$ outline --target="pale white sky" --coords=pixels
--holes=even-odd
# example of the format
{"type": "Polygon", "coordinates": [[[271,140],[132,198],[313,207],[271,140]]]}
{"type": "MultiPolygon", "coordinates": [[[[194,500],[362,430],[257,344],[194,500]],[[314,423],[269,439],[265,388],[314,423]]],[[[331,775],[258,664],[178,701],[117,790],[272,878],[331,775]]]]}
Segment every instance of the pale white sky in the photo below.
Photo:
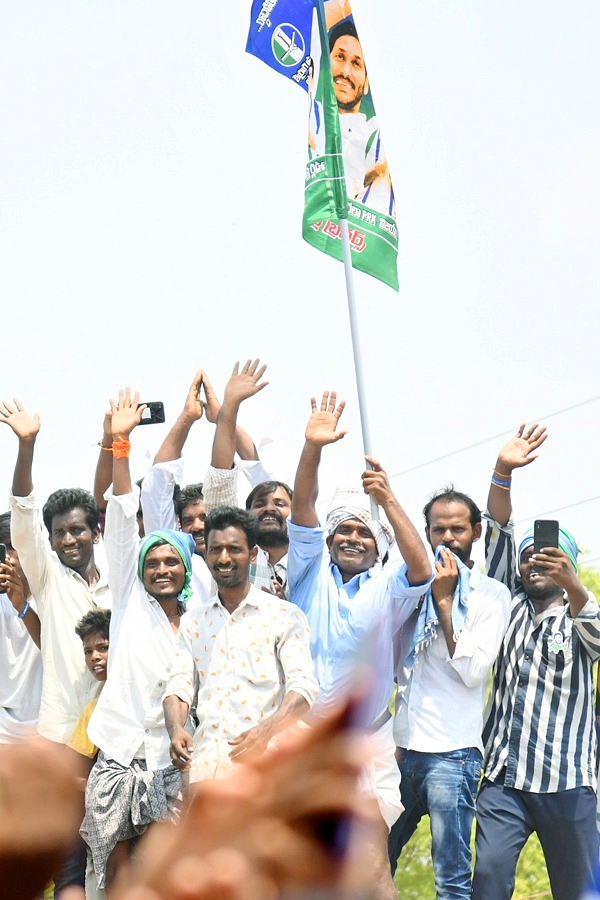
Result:
{"type": "MultiPolygon", "coordinates": [[[[327,500],[336,484],[357,481],[363,465],[342,267],[301,240],[307,104],[305,93],[244,52],[250,0],[218,4],[145,0],[32,0],[5,5],[0,40],[0,295],[3,301],[0,397],[16,396],[43,416],[34,476],[43,500],[57,486],[91,486],[103,414],[109,396],[129,382],[148,400],[164,400],[169,424],[176,416],[196,368],[203,365],[220,392],[235,359],[258,355],[269,364],[270,386],[243,410],[242,422],[255,438],[274,437],[278,474],[292,480],[311,395],[333,385],[347,400],[345,439],[325,453],[321,495],[327,500]]],[[[596,0],[507,2],[464,0],[353,1],[395,186],[400,239],[399,294],[358,272],[356,281],[374,454],[392,475],[516,426],[600,395],[598,338],[600,278],[600,76],[597,61],[600,7],[596,0]]],[[[577,502],[558,515],[600,565],[600,405],[600,400],[547,420],[551,435],[535,465],[515,477],[516,518],[525,520],[577,502]]],[[[500,438],[392,480],[399,497],[416,520],[428,492],[451,480],[483,505],[500,438]]],[[[210,446],[210,428],[201,422],[190,441],[188,479],[202,478],[210,446]]],[[[166,431],[158,425],[135,432],[134,467],[140,476],[166,431]]],[[[11,432],[0,429],[0,498],[8,492],[17,445],[11,432]]]]}

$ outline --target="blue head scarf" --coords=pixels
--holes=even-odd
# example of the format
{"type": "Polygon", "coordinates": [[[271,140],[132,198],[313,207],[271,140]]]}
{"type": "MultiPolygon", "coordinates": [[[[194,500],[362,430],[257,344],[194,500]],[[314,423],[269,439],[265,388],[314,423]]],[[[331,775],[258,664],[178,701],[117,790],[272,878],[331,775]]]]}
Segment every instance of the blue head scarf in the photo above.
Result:
{"type": "MultiPolygon", "coordinates": [[[[578,571],[577,560],[579,552],[576,540],[572,534],[567,530],[563,528],[559,528],[559,549],[567,555],[576,573],[578,571]]],[[[517,560],[520,561],[521,555],[530,547],[534,544],[534,530],[532,526],[524,535],[519,546],[517,560]]]]}
{"type": "Polygon", "coordinates": [[[154,547],[160,544],[168,543],[176,550],[181,558],[186,572],[184,586],[179,596],[180,600],[185,603],[193,593],[191,586],[192,559],[195,543],[192,535],[183,532],[165,529],[159,529],[145,536],[140,545],[138,563],[138,575],[143,581],[143,574],[144,562],[148,552],[154,547]]]}

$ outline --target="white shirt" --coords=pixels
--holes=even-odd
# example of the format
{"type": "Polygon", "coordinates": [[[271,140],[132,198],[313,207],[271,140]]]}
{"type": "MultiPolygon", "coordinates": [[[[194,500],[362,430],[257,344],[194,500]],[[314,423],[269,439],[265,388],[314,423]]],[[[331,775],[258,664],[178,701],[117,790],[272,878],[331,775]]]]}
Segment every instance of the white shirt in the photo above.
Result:
{"type": "Polygon", "coordinates": [[[110,583],[113,595],[107,681],[88,725],[88,738],[107,755],[124,766],[129,766],[134,756],[144,756],[149,770],[167,767],[170,763],[169,749],[170,743],[165,724],[162,703],[177,638],[160,604],[147,594],[137,574],[139,541],[136,517],[139,501],[139,488],[128,494],[113,496],[111,487],[105,496],[108,501],[105,530],[105,545],[110,568],[110,583]]]}
{"type": "Polygon", "coordinates": [[[215,777],[232,766],[228,741],[261,722],[277,709],[288,692],[293,691],[304,697],[311,707],[318,690],[311,657],[308,621],[296,606],[251,586],[248,596],[231,615],[214,594],[210,602],[187,612],[181,620],[176,653],[166,695],[175,695],[191,706],[197,693],[196,713],[200,723],[194,735],[194,751],[190,780],[196,781],[215,777]]]}
{"type": "Polygon", "coordinates": [[[11,539],[32,592],[37,602],[37,610],[41,623],[41,637],[43,668],[42,694],[38,730],[42,736],[60,743],[66,743],[84,707],[98,695],[102,685],[91,674],[86,666],[81,641],[74,629],[80,619],[95,607],[111,608],[111,597],[105,573],[101,572],[99,581],[92,587],[75,571],[63,565],[50,547],[48,536],[39,513],[35,508],[34,492],[26,497],[9,496],[11,508],[11,539]]]}
{"type": "MultiPolygon", "coordinates": [[[[175,486],[183,483],[183,458],[175,460],[154,464],[143,479],[141,491],[141,501],[145,532],[146,534],[159,529],[180,530],[176,515],[173,501],[175,486]]],[[[192,586],[197,597],[202,600],[208,600],[213,591],[212,577],[203,557],[195,552],[192,557],[192,586]]]]}
{"type": "MultiPolygon", "coordinates": [[[[17,613],[7,595],[0,595],[0,744],[14,741],[20,738],[35,735],[37,730],[42,684],[42,659],[40,651],[29,634],[23,621],[19,619],[17,613]]],[[[30,605],[35,610],[35,601],[31,598],[30,605]]]]}
{"type": "MultiPolygon", "coordinates": [[[[501,583],[488,577],[474,567],[470,573],[471,590],[467,598],[467,613],[463,627],[457,638],[454,656],[450,657],[441,625],[437,626],[437,637],[417,654],[411,671],[401,665],[397,675],[398,687],[394,735],[397,746],[422,752],[448,752],[458,749],[476,747],[482,752],[482,714],[488,678],[508,623],[511,593],[501,583]]],[[[403,651],[407,650],[410,645],[416,619],[416,612],[403,628],[403,651]]]]}

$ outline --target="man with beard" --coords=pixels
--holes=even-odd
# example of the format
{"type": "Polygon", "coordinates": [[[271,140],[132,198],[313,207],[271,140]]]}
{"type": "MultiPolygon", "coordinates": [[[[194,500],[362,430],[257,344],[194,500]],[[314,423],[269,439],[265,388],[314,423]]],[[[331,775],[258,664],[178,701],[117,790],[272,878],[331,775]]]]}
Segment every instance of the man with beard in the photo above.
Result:
{"type": "Polygon", "coordinates": [[[597,602],[577,577],[577,545],[571,533],[560,527],[557,547],[548,547],[534,553],[532,528],[525,534],[515,555],[510,491],[513,471],[534,461],[533,449],[540,444],[546,430],[522,425],[516,435],[501,449],[492,478],[488,499],[486,559],[489,574],[507,583],[513,598],[509,625],[496,663],[485,718],[483,737],[485,746],[484,777],[477,802],[476,862],[473,880],[473,900],[508,900],[512,895],[518,858],[530,834],[536,831],[544,853],[553,897],[563,900],[580,900],[598,868],[598,836],[596,828],[596,744],[593,666],[600,656],[600,610],[597,602]]]}
{"type": "Polygon", "coordinates": [[[189,611],[182,619],[175,657],[164,700],[165,719],[171,739],[171,760],[182,771],[190,770],[190,781],[199,781],[221,776],[235,763],[249,761],[264,752],[270,740],[280,731],[308,712],[317,694],[317,686],[310,651],[308,623],[305,616],[297,607],[277,597],[260,591],[249,582],[249,570],[256,557],[257,520],[255,515],[239,508],[218,507],[206,518],[207,562],[218,589],[209,602],[189,611]],[[198,724],[193,740],[183,727],[195,699],[198,724]]]}
{"type": "MultiPolygon", "coordinates": [[[[282,481],[255,481],[264,470],[259,464],[250,476],[255,485],[246,501],[246,508],[257,515],[259,526],[256,560],[252,564],[250,570],[250,580],[257,587],[275,593],[284,599],[288,599],[287,576],[287,554],[288,548],[287,519],[291,511],[292,489],[282,481]]],[[[261,390],[267,383],[259,383],[266,369],[264,364],[261,368],[259,360],[248,360],[241,368],[237,362],[225,389],[223,403],[219,411],[213,446],[211,463],[204,482],[205,503],[208,512],[220,505],[236,506],[238,502],[238,469],[234,462],[238,431],[237,418],[241,403],[261,390]]]]}
{"type": "Polygon", "coordinates": [[[481,738],[483,709],[487,683],[508,619],[510,596],[507,588],[481,573],[471,559],[472,546],[481,536],[481,511],[470,497],[449,487],[433,495],[424,508],[427,539],[435,555],[435,580],[403,630],[394,731],[400,766],[403,813],[392,828],[389,841],[390,860],[394,870],[400,852],[414,832],[423,815],[429,814],[432,839],[432,858],[437,900],[469,900],[471,893],[471,834],[483,749],[481,738]]]}

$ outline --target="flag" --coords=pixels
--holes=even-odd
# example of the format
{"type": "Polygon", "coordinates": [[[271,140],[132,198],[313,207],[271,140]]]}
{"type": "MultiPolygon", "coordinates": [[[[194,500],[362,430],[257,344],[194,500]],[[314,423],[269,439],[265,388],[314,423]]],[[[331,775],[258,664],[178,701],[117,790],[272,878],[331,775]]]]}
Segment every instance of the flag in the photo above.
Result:
{"type": "Polygon", "coordinates": [[[398,290],[397,262],[398,242],[394,193],[376,115],[364,56],[348,0],[253,0],[247,50],[309,93],[308,158],[305,177],[305,205],[303,219],[303,237],[310,244],[336,258],[342,259],[340,218],[348,220],[353,267],[371,275],[398,290]]]}

